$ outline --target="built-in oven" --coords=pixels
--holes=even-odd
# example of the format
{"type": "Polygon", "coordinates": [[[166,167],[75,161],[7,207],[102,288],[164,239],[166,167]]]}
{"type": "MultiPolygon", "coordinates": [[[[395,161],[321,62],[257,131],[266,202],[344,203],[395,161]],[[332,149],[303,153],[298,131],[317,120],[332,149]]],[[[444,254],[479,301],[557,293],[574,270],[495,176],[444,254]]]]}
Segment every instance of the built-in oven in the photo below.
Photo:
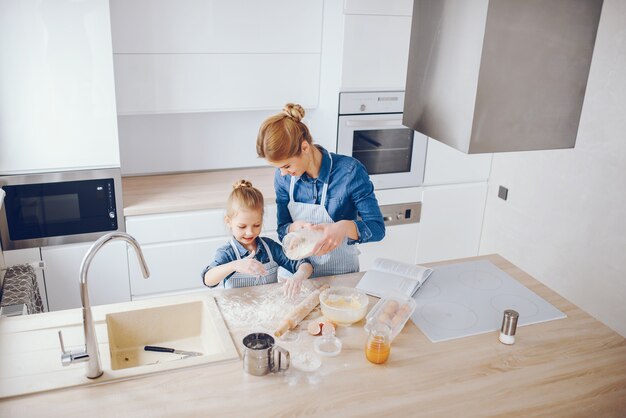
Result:
{"type": "Polygon", "coordinates": [[[0,186],[5,193],[4,204],[0,210],[0,236],[3,250],[9,250],[80,242],[93,241],[109,231],[124,231],[121,194],[121,173],[119,168],[7,176],[0,176],[0,186]]]}
{"type": "Polygon", "coordinates": [[[387,189],[419,186],[423,183],[427,144],[427,137],[402,125],[402,118],[404,99],[404,91],[395,91],[391,92],[340,92],[338,127],[337,153],[352,156],[364,164],[376,189],[387,189]]]}

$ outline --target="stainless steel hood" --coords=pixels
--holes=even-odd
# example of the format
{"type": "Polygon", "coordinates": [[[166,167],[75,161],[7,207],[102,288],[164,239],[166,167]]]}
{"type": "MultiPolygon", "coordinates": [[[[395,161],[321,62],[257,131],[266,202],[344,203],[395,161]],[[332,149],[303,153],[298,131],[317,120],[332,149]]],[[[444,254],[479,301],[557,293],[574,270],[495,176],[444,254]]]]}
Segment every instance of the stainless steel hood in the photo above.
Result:
{"type": "Polygon", "coordinates": [[[414,0],[403,124],[466,153],[477,153],[567,148],[574,147],[603,0],[414,0]]]}

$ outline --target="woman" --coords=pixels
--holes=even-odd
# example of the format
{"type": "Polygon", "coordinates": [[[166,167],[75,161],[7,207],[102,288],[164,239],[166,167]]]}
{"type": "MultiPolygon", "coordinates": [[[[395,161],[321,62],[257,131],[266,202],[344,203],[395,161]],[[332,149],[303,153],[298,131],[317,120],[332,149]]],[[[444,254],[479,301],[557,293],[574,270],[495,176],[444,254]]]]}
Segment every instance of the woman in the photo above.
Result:
{"type": "Polygon", "coordinates": [[[282,112],[266,119],[261,126],[257,139],[257,154],[278,169],[274,181],[278,214],[278,235],[281,242],[287,233],[304,227],[321,231],[323,236],[314,249],[314,256],[309,258],[313,264],[315,277],[355,272],[359,270],[357,243],[381,241],[385,234],[384,222],[374,192],[374,187],[364,166],[357,160],[351,157],[331,153],[319,145],[314,145],[308,128],[302,121],[306,111],[299,105],[290,103],[284,107],[282,112]]]}

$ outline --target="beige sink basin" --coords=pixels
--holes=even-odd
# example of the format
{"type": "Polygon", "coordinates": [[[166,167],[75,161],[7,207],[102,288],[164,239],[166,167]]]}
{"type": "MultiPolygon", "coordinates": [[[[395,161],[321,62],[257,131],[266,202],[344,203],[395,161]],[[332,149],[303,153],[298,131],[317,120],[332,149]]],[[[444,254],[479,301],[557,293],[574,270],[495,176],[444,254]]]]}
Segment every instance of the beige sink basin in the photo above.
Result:
{"type": "Polygon", "coordinates": [[[62,331],[67,349],[80,349],[84,343],[81,309],[76,309],[17,317],[0,317],[0,398],[74,386],[96,384],[186,367],[201,366],[217,362],[239,360],[239,355],[213,297],[203,292],[92,307],[103,375],[95,379],[85,378],[86,363],[76,363],[64,368],[61,363],[61,352],[57,332],[62,331]],[[179,354],[160,352],[145,352],[144,345],[164,346],[187,351],[201,352],[200,356],[184,358],[179,354]]]}
{"type": "Polygon", "coordinates": [[[180,350],[199,352],[206,356],[215,356],[224,350],[218,339],[209,338],[207,323],[210,319],[208,310],[205,304],[200,301],[108,314],[106,316],[111,362],[111,369],[115,370],[182,359],[181,355],[172,353],[145,351],[144,346],[149,345],[173,348],[180,350]]]}

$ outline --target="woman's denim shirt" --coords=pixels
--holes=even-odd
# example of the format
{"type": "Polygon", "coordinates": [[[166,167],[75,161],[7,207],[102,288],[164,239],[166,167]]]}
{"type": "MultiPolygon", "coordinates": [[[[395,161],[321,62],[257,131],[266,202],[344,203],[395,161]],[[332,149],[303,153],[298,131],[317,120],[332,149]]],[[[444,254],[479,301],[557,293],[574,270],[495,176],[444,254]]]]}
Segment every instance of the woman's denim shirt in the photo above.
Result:
{"type": "MultiPolygon", "coordinates": [[[[374,191],[374,187],[363,164],[351,157],[332,153],[332,168],[330,152],[317,144],[318,149],[322,152],[322,161],[319,177],[315,179],[310,178],[306,173],[296,179],[294,190],[294,198],[296,202],[320,204],[323,184],[328,183],[327,197],[325,207],[332,219],[336,222],[342,220],[351,220],[355,222],[359,236],[358,240],[348,239],[348,244],[373,242],[382,240],[385,234],[385,227],[382,215],[374,191]]],[[[281,242],[287,233],[288,226],[293,222],[287,207],[289,200],[290,175],[282,176],[277,168],[275,175],[274,183],[276,195],[278,225],[277,232],[281,242]]]]}

